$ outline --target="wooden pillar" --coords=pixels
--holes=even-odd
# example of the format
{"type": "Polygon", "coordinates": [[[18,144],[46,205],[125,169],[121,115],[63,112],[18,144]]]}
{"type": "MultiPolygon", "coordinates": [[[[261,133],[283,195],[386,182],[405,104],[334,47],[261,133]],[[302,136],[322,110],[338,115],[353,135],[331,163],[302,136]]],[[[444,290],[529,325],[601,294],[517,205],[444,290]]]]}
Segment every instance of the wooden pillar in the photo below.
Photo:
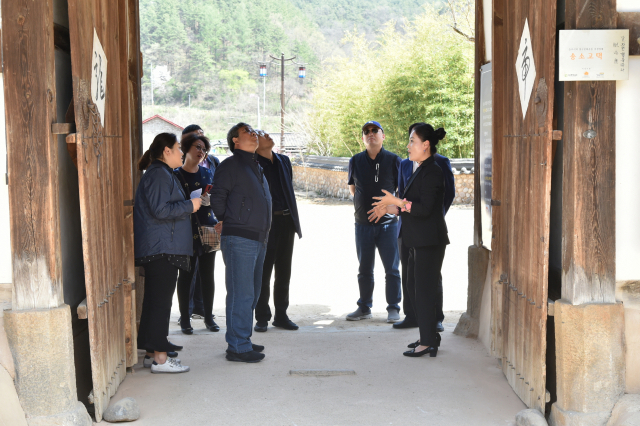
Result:
{"type": "MultiPolygon", "coordinates": [[[[564,164],[563,203],[563,265],[562,298],[575,305],[587,303],[615,303],[615,131],[616,81],[611,81],[565,82],[564,164]]],[[[566,0],[566,29],[615,29],[617,18],[616,0],[566,0]]]]}
{"type": "Polygon", "coordinates": [[[2,16],[2,51],[3,55],[9,198],[13,279],[12,309],[4,314],[4,324],[16,369],[15,386],[29,425],[49,424],[90,426],[92,421],[83,404],[78,401],[75,374],[70,309],[64,302],[62,282],[59,208],[58,149],[57,136],[52,134],[52,124],[56,122],[56,103],[53,6],[52,0],[1,0],[2,16]],[[47,362],[43,362],[42,353],[48,354],[47,362]]]}
{"type": "Polygon", "coordinates": [[[10,217],[13,272],[13,286],[12,309],[19,310],[54,308],[64,304],[61,274],[57,138],[51,131],[51,125],[56,122],[53,5],[51,0],[34,1],[28,0],[2,0],[2,29],[4,69],[4,82],[10,217]]]}

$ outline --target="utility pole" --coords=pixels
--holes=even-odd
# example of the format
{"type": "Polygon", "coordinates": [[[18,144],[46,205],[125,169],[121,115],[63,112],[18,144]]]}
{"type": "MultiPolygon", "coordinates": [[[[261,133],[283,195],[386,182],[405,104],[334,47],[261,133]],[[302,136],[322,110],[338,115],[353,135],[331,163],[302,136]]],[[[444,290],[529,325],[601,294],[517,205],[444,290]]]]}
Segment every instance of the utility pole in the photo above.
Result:
{"type": "Polygon", "coordinates": [[[154,105],[153,86],[153,65],[154,64],[150,63],[151,70],[150,75],[151,94],[151,100],[152,106],[154,105]]]}
{"type": "Polygon", "coordinates": [[[277,58],[270,55],[271,58],[275,60],[280,60],[281,64],[281,131],[280,150],[283,151],[284,149],[284,118],[285,107],[284,84],[284,72],[285,62],[292,61],[297,58],[295,56],[291,58],[285,60],[284,53],[281,53],[281,57],[277,58]]]}

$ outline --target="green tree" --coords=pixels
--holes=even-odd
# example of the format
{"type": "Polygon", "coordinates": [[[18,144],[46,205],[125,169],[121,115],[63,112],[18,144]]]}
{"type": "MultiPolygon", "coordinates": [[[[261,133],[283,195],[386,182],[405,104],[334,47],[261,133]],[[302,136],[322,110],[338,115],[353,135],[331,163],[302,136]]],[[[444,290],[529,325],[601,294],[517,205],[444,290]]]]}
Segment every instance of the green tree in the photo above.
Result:
{"type": "Polygon", "coordinates": [[[375,43],[370,43],[362,33],[348,33],[343,41],[351,46],[352,56],[335,60],[327,67],[313,93],[313,116],[309,123],[316,128],[322,141],[330,141],[333,155],[349,156],[364,149],[360,130],[363,123],[373,119],[379,121],[385,129],[385,148],[406,157],[407,129],[412,122],[425,121],[436,127],[444,127],[448,136],[439,146],[439,152],[454,158],[473,157],[473,75],[471,67],[473,56],[473,44],[453,31],[434,8],[428,7],[424,13],[398,30],[395,22],[388,23],[379,33],[375,43]]]}

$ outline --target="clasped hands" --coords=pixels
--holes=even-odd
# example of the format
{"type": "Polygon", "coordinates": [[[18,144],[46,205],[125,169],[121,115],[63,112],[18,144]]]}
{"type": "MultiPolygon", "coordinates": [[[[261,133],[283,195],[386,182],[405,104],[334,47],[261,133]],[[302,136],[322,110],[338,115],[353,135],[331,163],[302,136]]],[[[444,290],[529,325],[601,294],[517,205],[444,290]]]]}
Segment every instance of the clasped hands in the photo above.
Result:
{"type": "Polygon", "coordinates": [[[389,192],[383,189],[384,196],[373,197],[374,200],[379,200],[371,204],[375,207],[366,213],[370,214],[369,215],[368,221],[378,223],[381,218],[388,214],[398,214],[398,208],[403,206],[402,200],[396,197],[389,192]]]}

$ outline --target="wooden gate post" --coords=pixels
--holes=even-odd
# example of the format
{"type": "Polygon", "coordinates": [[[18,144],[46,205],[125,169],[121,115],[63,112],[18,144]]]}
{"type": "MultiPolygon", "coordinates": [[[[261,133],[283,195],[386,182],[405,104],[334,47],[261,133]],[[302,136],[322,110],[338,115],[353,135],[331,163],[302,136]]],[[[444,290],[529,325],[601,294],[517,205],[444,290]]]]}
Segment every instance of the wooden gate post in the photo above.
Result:
{"type": "Polygon", "coordinates": [[[92,421],[83,404],[77,400],[70,308],[64,304],[61,269],[60,226],[59,219],[57,137],[52,134],[51,127],[56,121],[53,4],[51,0],[2,0],[2,46],[3,50],[9,196],[13,277],[12,310],[4,313],[4,322],[16,370],[15,386],[29,424],[91,425],[92,421]]]}
{"type": "MultiPolygon", "coordinates": [[[[615,155],[616,81],[565,82],[564,109],[562,238],[563,260],[562,285],[562,299],[555,303],[556,364],[557,368],[557,402],[553,404],[550,419],[551,425],[605,425],[614,405],[625,389],[624,328],[623,307],[615,301],[615,155]]],[[[567,0],[565,29],[616,29],[616,0],[567,0]]]]}

